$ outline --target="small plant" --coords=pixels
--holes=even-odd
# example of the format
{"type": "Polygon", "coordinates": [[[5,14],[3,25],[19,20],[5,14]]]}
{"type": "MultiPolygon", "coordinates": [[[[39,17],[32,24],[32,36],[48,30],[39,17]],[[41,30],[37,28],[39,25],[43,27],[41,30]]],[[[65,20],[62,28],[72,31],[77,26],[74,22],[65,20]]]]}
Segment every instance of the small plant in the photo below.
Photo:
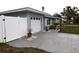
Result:
{"type": "Polygon", "coordinates": [[[59,22],[54,22],[56,23],[52,23],[54,24],[54,28],[57,29],[60,24],[59,22]]]}
{"type": "Polygon", "coordinates": [[[28,32],[28,36],[26,37],[32,37],[31,29],[29,29],[28,32]]]}
{"type": "Polygon", "coordinates": [[[50,29],[54,29],[54,26],[52,25],[48,28],[50,29]]]}
{"type": "Polygon", "coordinates": [[[55,22],[54,25],[56,26],[60,24],[61,23],[55,22]]]}

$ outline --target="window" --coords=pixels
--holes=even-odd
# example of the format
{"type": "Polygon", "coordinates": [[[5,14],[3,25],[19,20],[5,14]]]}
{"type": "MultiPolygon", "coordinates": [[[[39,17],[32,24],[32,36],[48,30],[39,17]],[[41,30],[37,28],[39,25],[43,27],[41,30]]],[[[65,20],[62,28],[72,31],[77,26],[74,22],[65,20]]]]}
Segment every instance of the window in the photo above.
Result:
{"type": "Polygon", "coordinates": [[[47,20],[47,25],[51,24],[50,23],[50,19],[47,20]]]}
{"type": "Polygon", "coordinates": [[[33,19],[35,20],[35,16],[33,19]]]}
{"type": "Polygon", "coordinates": [[[35,19],[38,20],[38,18],[35,19]]]}
{"type": "Polygon", "coordinates": [[[40,21],[40,18],[39,19],[40,21]]]}
{"type": "Polygon", "coordinates": [[[35,20],[40,20],[42,18],[33,17],[29,18],[35,20]]]}
{"type": "Polygon", "coordinates": [[[31,18],[32,20],[32,17],[31,18]]]}

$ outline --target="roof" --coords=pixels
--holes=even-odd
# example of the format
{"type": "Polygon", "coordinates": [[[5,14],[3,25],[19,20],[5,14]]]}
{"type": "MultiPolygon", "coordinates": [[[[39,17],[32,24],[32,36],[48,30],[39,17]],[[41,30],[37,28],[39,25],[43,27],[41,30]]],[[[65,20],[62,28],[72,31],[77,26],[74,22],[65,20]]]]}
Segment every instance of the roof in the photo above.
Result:
{"type": "Polygon", "coordinates": [[[26,8],[22,8],[11,10],[0,12],[0,15],[5,15],[6,14],[18,12],[27,11],[36,13],[44,15],[46,17],[50,17],[51,18],[53,17],[49,14],[42,11],[37,10],[29,7],[24,7],[26,8]]]}

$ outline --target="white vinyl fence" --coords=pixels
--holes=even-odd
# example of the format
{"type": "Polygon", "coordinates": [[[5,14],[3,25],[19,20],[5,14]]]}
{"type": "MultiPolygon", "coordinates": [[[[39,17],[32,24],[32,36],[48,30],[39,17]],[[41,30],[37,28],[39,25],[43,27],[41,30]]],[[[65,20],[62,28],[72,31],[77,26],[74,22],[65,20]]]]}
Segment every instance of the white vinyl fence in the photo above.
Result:
{"type": "Polygon", "coordinates": [[[27,18],[15,17],[4,16],[5,21],[4,19],[4,22],[2,18],[3,16],[0,16],[0,43],[2,40],[2,43],[5,39],[7,43],[8,42],[14,40],[23,36],[27,35],[27,18]],[[6,37],[6,39],[3,38],[6,37]],[[3,23],[3,27],[2,25],[3,23]]]}
{"type": "Polygon", "coordinates": [[[3,28],[2,17],[0,15],[0,42],[4,42],[3,39],[3,28]]]}

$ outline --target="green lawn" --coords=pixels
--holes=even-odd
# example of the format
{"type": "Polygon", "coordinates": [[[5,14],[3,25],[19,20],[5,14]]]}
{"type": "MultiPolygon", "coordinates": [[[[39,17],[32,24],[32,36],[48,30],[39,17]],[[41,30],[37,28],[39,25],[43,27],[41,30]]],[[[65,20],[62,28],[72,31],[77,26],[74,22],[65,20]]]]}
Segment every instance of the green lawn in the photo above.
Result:
{"type": "Polygon", "coordinates": [[[4,43],[0,43],[0,53],[46,53],[48,52],[40,49],[30,47],[26,48],[28,47],[24,48],[18,48],[12,47],[4,43]]]}

